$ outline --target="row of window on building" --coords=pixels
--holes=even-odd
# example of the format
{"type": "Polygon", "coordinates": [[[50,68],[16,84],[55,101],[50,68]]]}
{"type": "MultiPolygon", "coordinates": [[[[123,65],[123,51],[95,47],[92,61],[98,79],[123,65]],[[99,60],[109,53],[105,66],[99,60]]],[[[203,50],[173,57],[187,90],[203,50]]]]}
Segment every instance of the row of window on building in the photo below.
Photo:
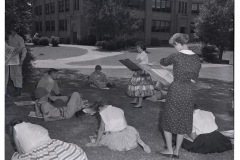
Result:
{"type": "MultiPolygon", "coordinates": [[[[45,21],[45,25],[46,31],[55,31],[55,20],[50,20],[52,21],[45,21]]],[[[63,19],[65,20],[59,20],[59,31],[67,31],[67,19],[63,19]]],[[[36,22],[36,31],[40,31],[44,30],[42,28],[42,22],[40,21],[38,22],[36,22]]]]}
{"type": "MultiPolygon", "coordinates": [[[[70,5],[69,0],[59,0],[58,3],[58,12],[66,12],[70,10],[70,5]]],[[[44,4],[45,6],[45,14],[54,14],[55,12],[55,2],[51,2],[53,3],[44,4]]],[[[42,15],[42,5],[37,5],[39,6],[35,6],[34,11],[36,16],[37,15],[42,15]]],[[[79,0],[74,0],[73,7],[74,10],[79,10],[79,0]]]]}
{"type": "MultiPolygon", "coordinates": [[[[170,32],[170,21],[158,20],[152,20],[152,29],[151,27],[152,32],[170,32]]],[[[50,20],[52,21],[45,21],[45,25],[46,31],[55,31],[55,20],[50,20]]],[[[68,23],[67,24],[67,19],[63,19],[65,20],[59,20],[59,31],[67,31],[67,27],[68,23]]],[[[42,28],[42,22],[40,21],[38,22],[36,22],[36,31],[40,31],[44,30],[42,28]]],[[[142,28],[144,28],[144,23],[141,25],[143,25],[142,28]]]]}

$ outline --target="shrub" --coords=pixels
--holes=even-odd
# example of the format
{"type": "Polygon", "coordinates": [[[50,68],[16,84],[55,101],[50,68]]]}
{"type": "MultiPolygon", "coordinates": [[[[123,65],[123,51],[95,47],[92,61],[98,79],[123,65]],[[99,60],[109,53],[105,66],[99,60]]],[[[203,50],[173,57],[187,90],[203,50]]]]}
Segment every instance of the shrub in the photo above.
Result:
{"type": "Polygon", "coordinates": [[[218,59],[218,56],[219,52],[217,48],[215,46],[211,45],[204,45],[202,49],[202,55],[205,60],[209,62],[213,62],[214,60],[218,59]]]}
{"type": "Polygon", "coordinates": [[[126,40],[122,38],[121,38],[119,39],[118,39],[115,41],[116,49],[120,49],[125,48],[126,44],[126,40]]]}
{"type": "Polygon", "coordinates": [[[116,50],[116,42],[112,40],[109,40],[111,41],[107,41],[105,44],[105,47],[102,49],[111,50],[116,50]]]}
{"type": "Polygon", "coordinates": [[[160,40],[157,38],[151,38],[151,46],[160,46],[160,40]]]}
{"type": "Polygon", "coordinates": [[[39,44],[44,46],[48,46],[49,45],[49,41],[48,37],[41,37],[39,41],[39,44]]]}
{"type": "Polygon", "coordinates": [[[96,41],[98,42],[94,45],[96,46],[100,49],[105,49],[105,47],[106,41],[96,41]]]}
{"type": "Polygon", "coordinates": [[[188,46],[188,48],[201,57],[202,57],[202,50],[203,46],[202,43],[189,43],[188,46]]]}
{"type": "Polygon", "coordinates": [[[57,47],[58,46],[60,42],[60,38],[58,37],[51,37],[51,43],[53,47],[57,47]]]}
{"type": "Polygon", "coordinates": [[[23,82],[25,83],[29,81],[26,81],[33,77],[34,74],[35,76],[34,72],[34,68],[33,63],[35,60],[35,58],[31,53],[30,49],[27,48],[27,53],[22,66],[23,82]]]}
{"type": "Polygon", "coordinates": [[[88,45],[92,45],[92,46],[96,44],[97,40],[96,41],[96,36],[92,35],[88,35],[86,38],[86,44],[88,45]]]}
{"type": "Polygon", "coordinates": [[[133,37],[129,37],[131,38],[126,39],[125,45],[128,47],[131,46],[135,46],[136,42],[139,41],[145,41],[139,38],[133,37]]]}
{"type": "Polygon", "coordinates": [[[32,41],[34,44],[35,45],[39,45],[40,38],[38,37],[33,37],[32,41]]]}

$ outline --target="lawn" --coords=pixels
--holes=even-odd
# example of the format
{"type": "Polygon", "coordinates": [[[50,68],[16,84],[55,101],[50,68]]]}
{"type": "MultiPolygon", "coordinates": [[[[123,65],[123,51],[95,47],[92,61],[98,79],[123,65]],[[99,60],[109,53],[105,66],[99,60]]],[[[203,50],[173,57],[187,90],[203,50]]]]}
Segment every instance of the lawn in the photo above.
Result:
{"type": "MultiPolygon", "coordinates": [[[[68,95],[75,91],[82,93],[85,99],[88,99],[91,103],[99,96],[107,98],[111,103],[113,105],[122,108],[124,111],[128,124],[135,127],[139,132],[142,139],[153,149],[151,154],[146,153],[139,147],[133,150],[125,152],[118,152],[110,150],[104,147],[89,148],[85,146],[90,140],[89,136],[93,135],[98,128],[98,121],[96,117],[87,115],[78,118],[74,117],[68,120],[64,120],[51,122],[45,122],[41,119],[26,117],[33,108],[31,107],[16,107],[11,100],[6,102],[5,111],[5,123],[8,124],[10,120],[16,117],[21,117],[26,121],[41,125],[49,130],[50,137],[56,139],[77,144],[85,151],[89,159],[90,160],[159,160],[157,159],[166,160],[169,158],[161,157],[154,152],[163,150],[164,143],[159,130],[159,119],[161,115],[161,111],[164,104],[160,102],[154,103],[144,100],[142,109],[135,109],[128,103],[132,100],[125,94],[125,89],[129,79],[121,78],[109,78],[116,83],[117,88],[110,90],[100,90],[89,88],[86,84],[86,75],[79,74],[79,72],[72,70],[62,70],[59,86],[62,88],[62,93],[68,95]]],[[[210,87],[196,87],[196,104],[202,107],[203,109],[211,111],[215,114],[217,123],[220,131],[225,130],[233,129],[233,112],[231,108],[231,100],[232,96],[228,89],[233,88],[233,82],[226,82],[209,79],[200,79],[200,84],[203,86],[212,86],[210,87]]],[[[208,155],[190,153],[183,149],[181,149],[180,156],[180,160],[233,160],[234,154],[233,150],[222,153],[206,154],[208,155]]],[[[40,73],[26,84],[24,84],[22,97],[15,99],[15,101],[26,100],[30,100],[31,94],[37,82],[46,70],[42,69],[39,69],[40,73]]],[[[10,159],[14,151],[7,134],[5,134],[5,159],[10,159]]]]}
{"type": "Polygon", "coordinates": [[[36,60],[46,60],[50,59],[54,60],[64,58],[75,57],[83,55],[87,53],[88,51],[84,49],[71,47],[61,46],[57,47],[47,46],[32,45],[28,45],[26,46],[30,48],[32,54],[35,56],[36,60]]]}

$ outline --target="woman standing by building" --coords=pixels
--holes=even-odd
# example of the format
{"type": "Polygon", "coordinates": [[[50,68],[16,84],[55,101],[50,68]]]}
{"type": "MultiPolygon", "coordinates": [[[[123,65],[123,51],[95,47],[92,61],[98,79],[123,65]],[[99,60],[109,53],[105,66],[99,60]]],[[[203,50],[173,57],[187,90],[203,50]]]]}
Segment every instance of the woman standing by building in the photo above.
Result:
{"type": "Polygon", "coordinates": [[[180,33],[176,33],[169,39],[169,44],[175,47],[178,52],[173,54],[168,57],[161,59],[160,64],[167,66],[173,64],[173,72],[174,80],[169,87],[169,91],[167,95],[166,102],[164,107],[163,112],[161,123],[164,133],[166,139],[167,147],[167,151],[158,152],[160,155],[170,157],[179,158],[179,153],[178,153],[182,143],[184,134],[190,134],[192,130],[193,116],[194,101],[193,100],[194,96],[193,95],[193,83],[198,77],[200,71],[201,65],[199,58],[195,53],[188,49],[187,42],[188,44],[189,39],[188,35],[180,33]],[[177,134],[177,141],[175,150],[173,150],[172,145],[172,134],[177,134]]]}

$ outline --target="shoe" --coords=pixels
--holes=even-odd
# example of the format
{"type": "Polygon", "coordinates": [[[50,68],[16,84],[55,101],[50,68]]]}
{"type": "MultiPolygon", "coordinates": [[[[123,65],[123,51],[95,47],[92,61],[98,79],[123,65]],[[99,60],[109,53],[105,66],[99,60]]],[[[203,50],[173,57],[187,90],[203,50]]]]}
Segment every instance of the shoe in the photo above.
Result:
{"type": "Polygon", "coordinates": [[[132,108],[142,108],[142,106],[137,107],[135,106],[132,108]]]}
{"type": "Polygon", "coordinates": [[[137,102],[130,102],[130,104],[137,104],[137,102]]]}
{"type": "Polygon", "coordinates": [[[172,158],[173,156],[173,154],[164,154],[162,153],[157,151],[156,153],[160,155],[165,157],[172,158]]]}
{"type": "Polygon", "coordinates": [[[20,96],[21,96],[21,88],[17,88],[16,86],[16,91],[14,95],[15,97],[20,96]]]}
{"type": "Polygon", "coordinates": [[[179,155],[177,155],[173,154],[172,158],[177,159],[179,159],[179,155]]]}

